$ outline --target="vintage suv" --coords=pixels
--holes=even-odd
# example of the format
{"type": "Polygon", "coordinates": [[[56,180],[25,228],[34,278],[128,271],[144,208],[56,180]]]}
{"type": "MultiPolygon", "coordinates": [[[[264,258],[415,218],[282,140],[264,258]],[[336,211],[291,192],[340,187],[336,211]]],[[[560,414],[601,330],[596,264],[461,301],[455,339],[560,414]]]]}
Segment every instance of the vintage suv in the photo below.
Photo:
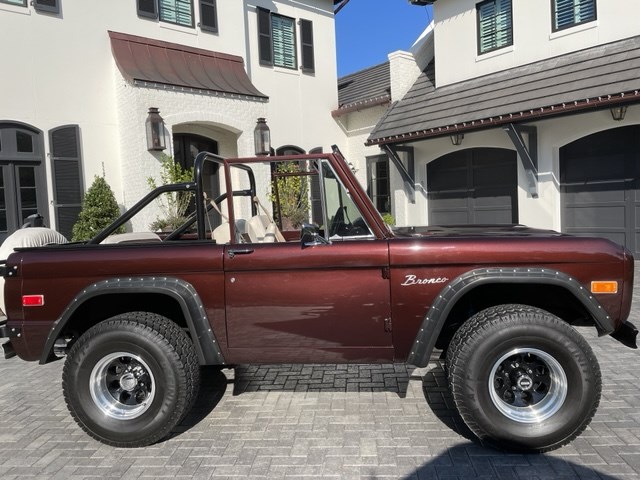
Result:
{"type": "Polygon", "coordinates": [[[445,358],[449,384],[459,413],[481,442],[508,449],[543,451],[567,444],[585,429],[597,409],[601,392],[601,373],[591,347],[573,327],[587,325],[636,349],[637,330],[629,321],[635,259],[624,248],[604,239],[574,237],[517,225],[402,228],[392,229],[386,225],[336,148],[331,154],[226,159],[202,152],[195,160],[194,182],[159,187],[89,242],[19,249],[3,265],[7,318],[0,325],[5,355],[43,363],[66,356],[61,385],[71,415],[89,435],[108,445],[135,448],[157,442],[168,434],[190,410],[199,389],[200,366],[251,363],[382,363],[399,362],[424,367],[437,351],[445,358]],[[145,216],[159,195],[192,195],[189,220],[171,233],[114,233],[121,225],[136,226],[135,214],[145,216]],[[312,211],[317,224],[304,224],[299,231],[283,231],[285,204],[301,206],[308,221],[312,211]]]}

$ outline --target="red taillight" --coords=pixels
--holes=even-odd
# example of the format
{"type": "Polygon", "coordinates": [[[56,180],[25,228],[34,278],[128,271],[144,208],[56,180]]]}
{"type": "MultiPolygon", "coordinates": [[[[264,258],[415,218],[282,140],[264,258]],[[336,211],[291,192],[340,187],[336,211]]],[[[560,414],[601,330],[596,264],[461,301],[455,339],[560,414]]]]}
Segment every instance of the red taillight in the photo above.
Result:
{"type": "Polygon", "coordinates": [[[22,299],[22,303],[24,307],[34,307],[43,306],[44,304],[44,296],[42,295],[23,295],[22,299]]]}

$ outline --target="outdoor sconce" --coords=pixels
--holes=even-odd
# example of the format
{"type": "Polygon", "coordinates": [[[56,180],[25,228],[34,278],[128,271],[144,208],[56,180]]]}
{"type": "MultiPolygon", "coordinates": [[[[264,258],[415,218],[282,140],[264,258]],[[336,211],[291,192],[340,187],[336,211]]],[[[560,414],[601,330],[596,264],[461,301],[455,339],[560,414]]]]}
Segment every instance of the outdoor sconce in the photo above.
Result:
{"type": "Polygon", "coordinates": [[[149,109],[147,118],[145,124],[146,128],[147,146],[148,151],[161,151],[166,148],[165,135],[164,133],[165,129],[164,119],[160,116],[158,108],[152,107],[149,109]]]}
{"type": "Polygon", "coordinates": [[[271,150],[270,134],[270,130],[267,124],[265,118],[259,117],[254,130],[254,134],[255,156],[262,156],[269,155],[271,150]]]}
{"type": "Polygon", "coordinates": [[[612,116],[613,120],[617,121],[621,121],[624,120],[627,109],[627,105],[621,105],[623,106],[619,106],[611,107],[610,111],[612,116]]]}
{"type": "Polygon", "coordinates": [[[450,136],[450,139],[453,145],[456,146],[460,146],[464,138],[464,134],[460,133],[459,134],[455,134],[450,136]]]}

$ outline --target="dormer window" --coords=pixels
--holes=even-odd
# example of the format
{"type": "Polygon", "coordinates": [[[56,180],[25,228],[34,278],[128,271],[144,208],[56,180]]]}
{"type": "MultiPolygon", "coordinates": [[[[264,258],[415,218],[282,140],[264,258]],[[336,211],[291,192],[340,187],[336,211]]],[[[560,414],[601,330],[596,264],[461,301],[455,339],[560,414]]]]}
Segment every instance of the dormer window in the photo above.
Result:
{"type": "Polygon", "coordinates": [[[513,44],[512,4],[511,0],[486,0],[476,5],[477,17],[478,41],[478,55],[509,46],[513,44]]]}
{"type": "Polygon", "coordinates": [[[568,28],[584,23],[590,22],[596,20],[596,0],[552,0],[552,5],[553,31],[556,31],[568,28]]]}

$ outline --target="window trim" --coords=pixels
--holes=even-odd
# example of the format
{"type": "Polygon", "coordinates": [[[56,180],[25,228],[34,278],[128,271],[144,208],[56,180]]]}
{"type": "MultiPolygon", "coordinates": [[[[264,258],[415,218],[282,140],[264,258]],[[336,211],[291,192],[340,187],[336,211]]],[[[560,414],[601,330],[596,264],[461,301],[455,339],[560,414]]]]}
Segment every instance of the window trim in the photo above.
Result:
{"type": "MultiPolygon", "coordinates": [[[[597,21],[598,17],[597,13],[597,0],[593,0],[593,18],[588,20],[584,20],[579,22],[575,22],[558,27],[556,23],[557,4],[558,0],[550,0],[551,10],[551,21],[552,33],[563,31],[577,26],[597,21]]],[[[575,0],[574,0],[574,13],[575,11],[575,0]]],[[[574,18],[575,20],[575,13],[574,18]]]]}
{"type": "Polygon", "coordinates": [[[393,209],[393,198],[391,186],[391,162],[387,154],[380,154],[378,155],[366,156],[366,164],[367,186],[366,193],[370,200],[381,215],[387,213],[392,215],[393,209]],[[374,177],[372,169],[375,168],[374,165],[380,163],[386,164],[387,172],[386,182],[388,189],[388,194],[384,195],[375,195],[372,190],[374,177]],[[377,197],[386,197],[388,200],[388,211],[383,212],[378,207],[376,200],[377,197]]]}
{"type": "Polygon", "coordinates": [[[480,14],[480,9],[483,5],[491,3],[496,4],[502,0],[484,0],[475,4],[476,12],[476,21],[477,55],[479,56],[505,48],[513,45],[514,30],[513,25],[513,4],[512,0],[509,0],[509,23],[508,40],[505,45],[498,46],[482,51],[482,44],[480,14]]]}

